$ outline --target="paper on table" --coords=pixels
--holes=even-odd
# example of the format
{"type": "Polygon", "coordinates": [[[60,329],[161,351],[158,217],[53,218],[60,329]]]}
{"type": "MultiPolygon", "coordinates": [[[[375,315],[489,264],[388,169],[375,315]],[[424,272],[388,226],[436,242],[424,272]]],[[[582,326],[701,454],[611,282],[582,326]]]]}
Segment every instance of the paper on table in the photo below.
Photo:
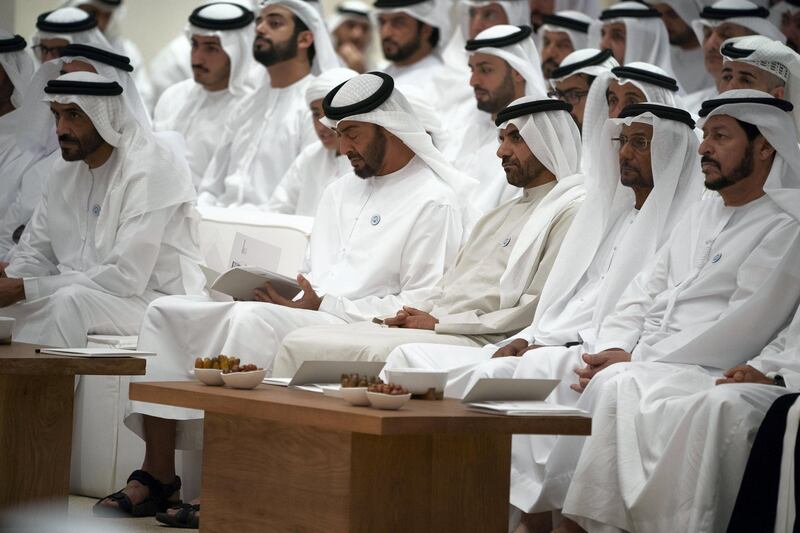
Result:
{"type": "Polygon", "coordinates": [[[122,349],[116,349],[108,347],[100,347],[96,348],[73,348],[65,349],[51,348],[39,350],[39,353],[46,354],[75,357],[113,358],[120,357],[137,357],[154,356],[157,354],[150,352],[122,349]]]}
{"type": "Polygon", "coordinates": [[[467,407],[477,410],[512,416],[552,415],[554,416],[577,415],[588,415],[587,412],[576,408],[554,404],[543,401],[488,401],[484,402],[468,403],[467,407]]]}

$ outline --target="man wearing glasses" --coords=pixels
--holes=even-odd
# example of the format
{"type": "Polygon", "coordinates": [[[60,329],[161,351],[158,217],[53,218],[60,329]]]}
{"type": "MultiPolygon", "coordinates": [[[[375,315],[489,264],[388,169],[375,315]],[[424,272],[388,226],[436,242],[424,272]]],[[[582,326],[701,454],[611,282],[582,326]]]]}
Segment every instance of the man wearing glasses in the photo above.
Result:
{"type": "Polygon", "coordinates": [[[591,86],[596,77],[604,72],[608,72],[613,68],[619,66],[610,50],[582,49],[569,54],[551,74],[549,81],[552,89],[547,95],[570,104],[572,108],[571,114],[578,127],[582,131],[587,96],[591,86]]]}

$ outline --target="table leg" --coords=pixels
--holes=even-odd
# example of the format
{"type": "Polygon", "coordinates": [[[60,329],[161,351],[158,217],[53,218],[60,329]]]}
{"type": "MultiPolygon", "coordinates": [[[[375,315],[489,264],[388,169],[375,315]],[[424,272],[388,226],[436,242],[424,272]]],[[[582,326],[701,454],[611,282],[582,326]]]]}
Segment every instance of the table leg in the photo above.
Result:
{"type": "Polygon", "coordinates": [[[501,532],[507,529],[511,436],[495,434],[455,434],[378,436],[340,432],[206,412],[204,435],[201,528],[202,532],[233,531],[244,533],[266,531],[415,531],[501,532]]]}
{"type": "Polygon", "coordinates": [[[2,375],[0,379],[0,464],[0,508],[42,500],[49,500],[66,511],[69,487],[73,413],[74,376],[2,375]]]}

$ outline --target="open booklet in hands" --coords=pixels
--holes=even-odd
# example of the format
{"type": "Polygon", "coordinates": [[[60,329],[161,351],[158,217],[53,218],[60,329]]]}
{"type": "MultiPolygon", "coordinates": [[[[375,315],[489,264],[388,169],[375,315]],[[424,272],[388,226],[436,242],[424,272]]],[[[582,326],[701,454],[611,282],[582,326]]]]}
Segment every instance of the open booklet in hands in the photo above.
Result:
{"type": "Polygon", "coordinates": [[[237,232],[233,243],[230,262],[231,268],[221,273],[201,265],[204,274],[206,278],[206,288],[226,294],[238,300],[248,301],[253,299],[254,290],[269,282],[279,295],[291,300],[302,290],[295,279],[275,272],[280,260],[281,250],[277,247],[237,232]]]}

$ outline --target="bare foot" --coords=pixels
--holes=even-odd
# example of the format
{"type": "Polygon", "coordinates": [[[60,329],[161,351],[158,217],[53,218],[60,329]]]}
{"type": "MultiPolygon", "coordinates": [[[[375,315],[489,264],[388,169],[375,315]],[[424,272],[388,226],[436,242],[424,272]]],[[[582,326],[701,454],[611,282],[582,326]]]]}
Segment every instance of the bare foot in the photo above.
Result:
{"type": "Polygon", "coordinates": [[[568,518],[564,517],[558,528],[553,529],[552,533],[586,533],[586,531],[576,523],[568,518]]]}
{"type": "Polygon", "coordinates": [[[520,523],[514,533],[546,533],[551,531],[552,527],[552,514],[549,510],[545,512],[535,513],[531,514],[527,513],[523,513],[520,523]]]}
{"type": "MultiPolygon", "coordinates": [[[[176,507],[167,508],[166,513],[169,515],[173,515],[177,514],[180,510],[180,506],[176,506],[176,507]]],[[[192,500],[189,503],[192,505],[200,505],[200,500],[201,499],[197,498],[192,500]]],[[[196,511],[196,516],[200,516],[200,510],[196,511]]]]}

